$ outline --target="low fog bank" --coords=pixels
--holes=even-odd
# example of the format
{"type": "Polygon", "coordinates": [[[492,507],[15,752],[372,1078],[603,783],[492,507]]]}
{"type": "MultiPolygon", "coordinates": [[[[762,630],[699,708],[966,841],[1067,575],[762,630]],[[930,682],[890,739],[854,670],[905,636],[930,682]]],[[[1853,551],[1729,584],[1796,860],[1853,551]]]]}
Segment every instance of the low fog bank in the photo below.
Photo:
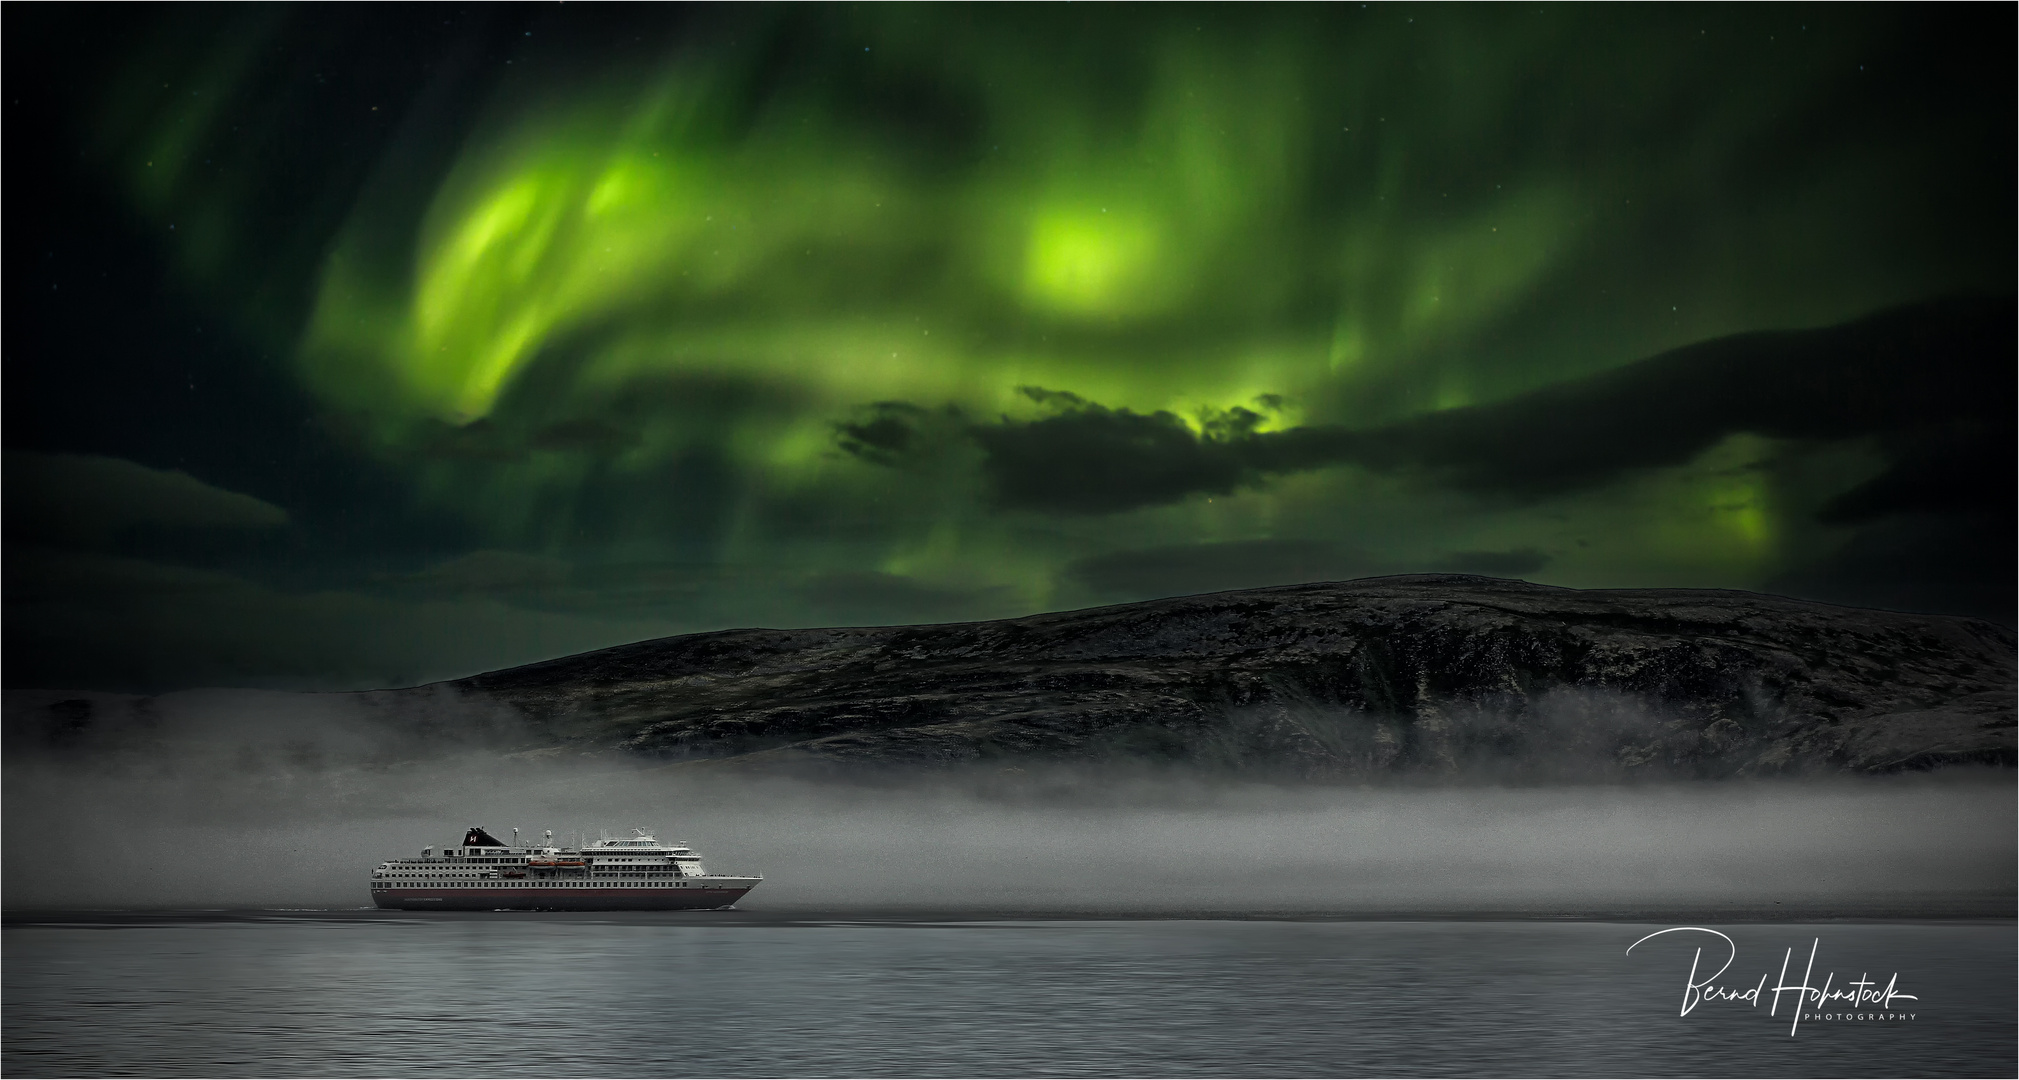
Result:
{"type": "Polygon", "coordinates": [[[237,692],[160,698],[118,738],[86,732],[75,745],[10,744],[5,768],[5,906],[9,909],[211,907],[353,908],[367,905],[366,875],[379,860],[453,842],[470,823],[499,833],[644,828],[696,845],[713,871],[762,871],[768,880],[740,905],[747,910],[845,912],[1308,913],[1805,905],[1854,909],[2012,896],[2019,867],[2012,771],[1973,768],[1878,778],[1620,784],[1389,786],[1284,785],[1203,773],[1017,769],[826,782],[559,752],[509,752],[517,737],[499,720],[491,740],[413,726],[406,741],[386,741],[367,695],[302,699],[237,692]]]}

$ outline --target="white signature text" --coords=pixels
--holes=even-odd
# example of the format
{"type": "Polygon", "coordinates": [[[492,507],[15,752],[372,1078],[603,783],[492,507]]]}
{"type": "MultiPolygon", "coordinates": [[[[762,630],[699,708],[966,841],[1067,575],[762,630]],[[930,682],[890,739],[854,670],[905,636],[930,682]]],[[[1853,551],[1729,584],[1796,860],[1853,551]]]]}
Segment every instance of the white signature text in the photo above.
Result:
{"type": "Polygon", "coordinates": [[[1770,1016],[1778,1016],[1784,994],[1790,996],[1791,1021],[1789,1035],[1793,1036],[1803,1019],[1913,1019],[1915,1014],[1895,1010],[1894,1001],[1918,1001],[1918,996],[1899,992],[1897,971],[1882,987],[1863,972],[1858,979],[1836,984],[1834,971],[1828,974],[1820,987],[1813,984],[1813,971],[1821,939],[1813,938],[1811,952],[1799,983],[1788,983],[1793,948],[1785,952],[1780,974],[1771,988],[1766,985],[1769,975],[1764,972],[1752,988],[1718,983],[1736,958],[1736,945],[1730,937],[1718,931],[1700,927],[1674,927],[1646,935],[1628,947],[1627,953],[1649,940],[1668,934],[1706,933],[1721,942],[1725,957],[1713,972],[1703,976],[1703,945],[1698,945],[1686,980],[1680,1015],[1687,1016],[1703,1002],[1742,1002],[1754,1008],[1770,994],[1770,1016]],[[1820,1011],[1835,1005],[1840,1011],[1826,1014],[1820,1011]]]}

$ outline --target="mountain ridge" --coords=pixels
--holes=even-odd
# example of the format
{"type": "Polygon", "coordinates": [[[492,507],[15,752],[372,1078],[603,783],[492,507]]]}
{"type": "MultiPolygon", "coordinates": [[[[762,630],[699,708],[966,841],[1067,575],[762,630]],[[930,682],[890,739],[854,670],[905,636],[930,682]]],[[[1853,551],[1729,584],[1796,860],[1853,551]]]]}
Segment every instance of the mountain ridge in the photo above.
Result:
{"type": "Polygon", "coordinates": [[[980,622],[793,630],[737,629],[645,641],[454,680],[438,687],[511,710],[558,747],[624,752],[681,764],[840,768],[1016,765],[1028,761],[1169,762],[1331,779],[1484,774],[1525,777],[1665,775],[1705,777],[1824,771],[1877,772],[2014,761],[2014,634],[1983,620],[1860,609],[1731,590],[1583,590],[1448,573],[1246,589],[980,622]]]}

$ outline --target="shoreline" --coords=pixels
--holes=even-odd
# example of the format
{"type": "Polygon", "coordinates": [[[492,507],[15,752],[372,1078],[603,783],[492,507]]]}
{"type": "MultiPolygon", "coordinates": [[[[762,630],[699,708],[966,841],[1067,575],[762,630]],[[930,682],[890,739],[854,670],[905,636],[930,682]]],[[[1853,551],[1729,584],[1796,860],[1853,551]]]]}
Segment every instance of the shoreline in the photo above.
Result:
{"type": "Polygon", "coordinates": [[[1912,906],[1893,904],[1849,905],[1793,904],[1717,908],[1692,905],[1572,908],[1563,906],[1448,909],[1377,908],[1323,911],[1136,910],[892,909],[761,908],[750,910],[635,911],[404,911],[366,907],[302,909],[260,908],[58,909],[0,911],[0,926],[7,928],[108,928],[246,923],[510,921],[515,922],[617,922],[640,925],[752,927],[891,926],[1159,922],[1288,923],[1570,923],[1641,924],[1707,922],[1730,924],[2019,924],[2014,898],[2008,896],[1912,906]]]}

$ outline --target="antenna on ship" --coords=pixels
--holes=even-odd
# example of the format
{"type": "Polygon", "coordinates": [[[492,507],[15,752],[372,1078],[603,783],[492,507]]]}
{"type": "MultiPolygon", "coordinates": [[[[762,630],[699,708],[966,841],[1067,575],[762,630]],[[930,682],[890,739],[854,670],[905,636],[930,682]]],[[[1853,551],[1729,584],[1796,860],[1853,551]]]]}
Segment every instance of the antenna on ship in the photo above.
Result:
{"type": "Polygon", "coordinates": [[[512,828],[513,838],[513,847],[515,848],[519,846],[519,841],[520,829],[516,827],[512,828]]]}

